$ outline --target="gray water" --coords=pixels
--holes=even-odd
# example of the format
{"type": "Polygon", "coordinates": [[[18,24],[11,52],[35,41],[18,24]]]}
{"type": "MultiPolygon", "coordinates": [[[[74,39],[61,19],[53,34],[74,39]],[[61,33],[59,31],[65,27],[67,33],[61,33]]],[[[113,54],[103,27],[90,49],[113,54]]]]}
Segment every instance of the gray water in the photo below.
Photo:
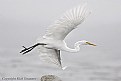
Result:
{"type": "Polygon", "coordinates": [[[3,81],[24,81],[22,80],[2,80],[3,77],[9,77],[9,78],[13,77],[17,78],[16,77],[24,78],[22,77],[33,78],[37,78],[33,80],[23,80],[26,81],[40,81],[41,76],[45,75],[49,75],[50,74],[55,75],[61,78],[62,80],[63,81],[121,81],[121,66],[120,61],[111,61],[105,62],[107,61],[98,62],[98,60],[92,61],[84,61],[86,60],[84,56],[78,55],[72,55],[67,54],[67,55],[62,54],[62,60],[63,66],[69,66],[64,70],[62,70],[55,66],[56,65],[47,64],[43,63],[38,56],[38,54],[33,52],[26,55],[22,55],[18,53],[18,50],[14,51],[6,51],[8,50],[1,52],[0,57],[0,79],[3,81]],[[80,59],[81,57],[85,59],[82,60],[80,59]]]}

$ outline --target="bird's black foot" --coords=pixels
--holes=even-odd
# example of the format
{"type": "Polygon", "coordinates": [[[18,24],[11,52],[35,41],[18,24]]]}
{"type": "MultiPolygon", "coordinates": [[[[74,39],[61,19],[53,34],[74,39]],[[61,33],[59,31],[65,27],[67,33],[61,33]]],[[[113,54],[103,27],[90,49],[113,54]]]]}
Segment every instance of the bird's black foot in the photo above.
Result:
{"type": "Polygon", "coordinates": [[[25,48],[19,53],[23,53],[21,54],[23,55],[31,51],[34,47],[33,46],[28,48],[27,48],[23,46],[21,47],[25,48]]]}
{"type": "Polygon", "coordinates": [[[21,47],[25,48],[21,51],[19,52],[22,53],[22,55],[23,55],[29,52],[34,48],[39,45],[47,45],[42,43],[38,43],[34,45],[28,48],[27,48],[24,46],[21,47]]]}

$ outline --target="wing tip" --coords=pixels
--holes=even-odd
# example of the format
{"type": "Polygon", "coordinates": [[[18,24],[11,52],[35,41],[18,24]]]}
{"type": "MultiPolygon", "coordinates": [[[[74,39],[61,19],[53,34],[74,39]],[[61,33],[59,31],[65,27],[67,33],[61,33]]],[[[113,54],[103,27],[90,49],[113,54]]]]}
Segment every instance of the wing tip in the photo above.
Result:
{"type": "Polygon", "coordinates": [[[64,70],[68,67],[66,66],[65,66],[60,69],[64,70]]]}

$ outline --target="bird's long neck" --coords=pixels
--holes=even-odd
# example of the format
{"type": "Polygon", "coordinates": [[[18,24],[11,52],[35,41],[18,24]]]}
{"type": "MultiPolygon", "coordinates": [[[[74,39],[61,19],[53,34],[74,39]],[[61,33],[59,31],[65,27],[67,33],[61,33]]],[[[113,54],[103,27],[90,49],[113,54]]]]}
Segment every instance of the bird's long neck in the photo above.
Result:
{"type": "Polygon", "coordinates": [[[80,45],[84,44],[83,43],[82,41],[79,41],[74,44],[74,49],[70,48],[66,45],[65,46],[63,50],[69,52],[78,52],[80,49],[80,45]]]}

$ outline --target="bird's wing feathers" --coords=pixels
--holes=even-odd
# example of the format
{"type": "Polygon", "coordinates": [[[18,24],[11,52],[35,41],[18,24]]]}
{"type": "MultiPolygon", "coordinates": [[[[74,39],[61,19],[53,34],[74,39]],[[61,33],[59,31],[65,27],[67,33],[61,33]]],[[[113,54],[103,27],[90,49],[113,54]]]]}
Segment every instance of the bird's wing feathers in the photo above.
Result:
{"type": "Polygon", "coordinates": [[[42,46],[41,47],[40,45],[39,50],[40,55],[39,55],[42,60],[46,62],[55,64],[59,66],[59,67],[63,67],[61,65],[61,63],[60,50],[54,49],[49,49],[42,46]]]}
{"type": "Polygon", "coordinates": [[[54,39],[63,40],[67,35],[67,34],[77,27],[78,25],[82,23],[89,14],[91,12],[86,8],[86,4],[82,5],[81,5],[66,12],[61,18],[54,22],[54,24],[53,24],[47,29],[46,34],[42,37],[46,38],[50,38],[54,39]]]}

